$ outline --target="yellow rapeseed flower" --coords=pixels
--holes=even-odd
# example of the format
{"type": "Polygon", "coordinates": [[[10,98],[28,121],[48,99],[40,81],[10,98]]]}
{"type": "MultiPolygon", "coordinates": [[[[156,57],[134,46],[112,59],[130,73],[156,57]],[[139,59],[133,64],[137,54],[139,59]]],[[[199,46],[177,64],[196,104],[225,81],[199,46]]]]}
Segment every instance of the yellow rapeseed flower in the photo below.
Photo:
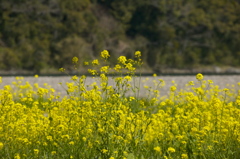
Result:
{"type": "Polygon", "coordinates": [[[188,155],[186,154],[182,154],[181,157],[181,159],[188,159],[188,155]]]}
{"type": "Polygon", "coordinates": [[[86,137],[84,137],[81,139],[85,142],[87,140],[86,137]]]}
{"type": "Polygon", "coordinates": [[[128,76],[128,75],[124,77],[125,80],[130,81],[131,81],[132,77],[131,79],[131,76],[128,76]]]}
{"type": "Polygon", "coordinates": [[[125,56],[121,56],[118,58],[118,62],[122,64],[125,64],[127,60],[125,56]]]}
{"type": "Polygon", "coordinates": [[[123,68],[118,64],[116,64],[114,68],[114,70],[119,71],[121,70],[119,69],[123,68]]]}
{"type": "Polygon", "coordinates": [[[129,99],[129,101],[131,101],[135,100],[135,97],[130,96],[129,99]]]}
{"type": "Polygon", "coordinates": [[[73,65],[74,64],[77,64],[79,59],[77,57],[73,57],[72,60],[73,65]]]}
{"type": "Polygon", "coordinates": [[[194,84],[194,81],[190,81],[187,83],[191,86],[195,85],[194,84]]]}
{"type": "Polygon", "coordinates": [[[161,148],[158,146],[153,148],[155,149],[154,150],[158,152],[161,152],[161,148]]]}
{"type": "Polygon", "coordinates": [[[136,70],[135,69],[132,64],[133,63],[127,63],[125,67],[129,70],[132,71],[136,70]]]}
{"type": "Polygon", "coordinates": [[[89,65],[89,62],[84,62],[84,65],[89,65]]]}
{"type": "Polygon", "coordinates": [[[108,59],[110,56],[108,51],[107,50],[103,50],[101,53],[101,57],[105,59],[108,59]]]}
{"type": "Polygon", "coordinates": [[[140,51],[136,51],[135,54],[136,59],[137,58],[141,57],[141,52],[140,51]]]}
{"type": "Polygon", "coordinates": [[[64,140],[65,139],[69,140],[70,138],[70,136],[68,135],[63,135],[61,136],[64,140]]]}
{"type": "Polygon", "coordinates": [[[173,92],[177,89],[176,86],[172,86],[171,85],[170,90],[173,92]]]}
{"type": "Polygon", "coordinates": [[[15,153],[14,159],[21,159],[20,155],[17,153],[16,155],[15,153]]]}
{"type": "Polygon", "coordinates": [[[37,155],[39,154],[39,150],[38,149],[34,149],[34,154],[37,155]]]}
{"type": "Polygon", "coordinates": [[[104,66],[100,68],[100,71],[106,73],[108,72],[109,66],[104,66]]]}
{"type": "Polygon", "coordinates": [[[60,72],[64,72],[66,70],[64,68],[60,68],[59,70],[60,72]]]}
{"type": "Polygon", "coordinates": [[[99,63],[98,59],[96,59],[92,61],[92,65],[95,65],[93,66],[98,65],[99,65],[99,63]]]}
{"type": "Polygon", "coordinates": [[[228,92],[230,90],[226,88],[223,89],[224,92],[228,92]]]}
{"type": "Polygon", "coordinates": [[[1,141],[0,144],[0,151],[3,147],[4,145],[1,141]]]}
{"type": "Polygon", "coordinates": [[[204,76],[200,73],[199,72],[196,76],[196,79],[200,81],[203,80],[204,76]]]}
{"type": "Polygon", "coordinates": [[[56,154],[56,151],[52,151],[51,154],[54,155],[56,154]]]}
{"type": "Polygon", "coordinates": [[[170,153],[174,153],[175,151],[175,149],[171,147],[169,147],[167,151],[170,153]]]}
{"type": "Polygon", "coordinates": [[[108,151],[109,150],[105,149],[100,150],[103,152],[101,153],[105,153],[104,154],[108,152],[108,151]]]}
{"type": "Polygon", "coordinates": [[[79,80],[78,79],[78,78],[75,74],[73,77],[72,75],[72,80],[75,81],[79,80]]]}
{"type": "Polygon", "coordinates": [[[93,75],[97,75],[98,74],[97,71],[98,70],[88,69],[88,72],[93,75]]]}
{"type": "Polygon", "coordinates": [[[213,81],[212,80],[208,80],[208,84],[213,84],[213,81]]]}

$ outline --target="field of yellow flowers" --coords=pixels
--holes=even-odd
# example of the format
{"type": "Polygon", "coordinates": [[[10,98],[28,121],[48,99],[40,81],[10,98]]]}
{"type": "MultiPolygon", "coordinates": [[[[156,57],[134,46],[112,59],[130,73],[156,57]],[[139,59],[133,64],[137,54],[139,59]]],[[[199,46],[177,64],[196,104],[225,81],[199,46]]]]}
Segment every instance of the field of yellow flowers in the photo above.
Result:
{"type": "MultiPolygon", "coordinates": [[[[142,68],[141,52],[136,51],[134,59],[128,59],[124,56],[118,57],[116,65],[110,66],[108,62],[109,54],[105,49],[101,54],[101,59],[84,63],[92,68],[88,70],[97,81],[89,85],[85,84],[86,76],[71,76],[72,82],[66,83],[66,88],[67,95],[61,96],[50,86],[46,84],[41,88],[37,83],[31,85],[21,77],[16,77],[16,81],[9,85],[4,85],[0,91],[0,157],[6,159],[36,158],[41,159],[65,159],[69,158],[84,159],[203,159],[238,159],[240,151],[240,83],[230,88],[221,89],[210,80],[204,80],[204,76],[200,73],[196,75],[196,81],[189,81],[185,89],[181,90],[174,84],[170,87],[168,96],[160,96],[161,89],[164,85],[164,81],[160,79],[154,81],[156,88],[146,88],[148,93],[144,98],[139,95],[140,82],[134,80],[136,68],[142,68]],[[108,83],[110,77],[116,82],[113,86],[108,83]],[[125,93],[129,91],[133,92],[131,96],[125,93]],[[112,73],[116,76],[107,76],[112,73]]],[[[74,67],[78,70],[78,57],[72,59],[74,67]]],[[[60,71],[66,71],[62,67],[60,71]]]]}

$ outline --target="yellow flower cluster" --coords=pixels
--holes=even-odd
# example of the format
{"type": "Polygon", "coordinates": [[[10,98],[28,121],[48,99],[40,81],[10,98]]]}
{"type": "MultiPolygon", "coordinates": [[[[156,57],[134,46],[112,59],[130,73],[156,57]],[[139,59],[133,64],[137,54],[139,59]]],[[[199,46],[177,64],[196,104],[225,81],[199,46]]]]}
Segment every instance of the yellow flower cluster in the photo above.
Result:
{"type": "Polygon", "coordinates": [[[108,51],[107,50],[103,50],[101,53],[101,57],[104,59],[108,59],[110,56],[108,51]]]}
{"type": "Polygon", "coordinates": [[[200,73],[199,72],[196,76],[196,79],[200,81],[203,80],[203,75],[200,73]]]}
{"type": "MultiPolygon", "coordinates": [[[[238,158],[240,146],[240,97],[239,86],[224,89],[220,89],[211,82],[203,80],[203,75],[199,74],[195,77],[197,81],[190,81],[185,90],[178,91],[177,87],[175,84],[170,88],[168,97],[160,98],[158,88],[164,87],[164,81],[160,79],[155,81],[158,89],[153,89],[148,87],[150,95],[146,94],[146,98],[140,98],[137,85],[132,85],[128,82],[134,80],[132,74],[114,77],[115,86],[109,85],[107,73],[110,66],[104,66],[100,68],[100,85],[95,82],[89,85],[85,85],[86,76],[72,76],[73,83],[66,83],[68,95],[60,97],[50,86],[46,84],[42,88],[37,84],[31,85],[22,78],[17,77],[15,82],[0,89],[0,157],[5,158],[114,158],[174,158],[178,159],[199,158],[238,158]],[[131,97],[126,94],[130,90],[134,93],[131,97]]],[[[125,57],[121,57],[115,67],[117,71],[123,67],[133,67],[133,62],[129,62],[125,57]]],[[[90,69],[89,72],[93,74],[97,74],[96,70],[90,69]]],[[[101,57],[108,57],[106,53],[101,57]]],[[[138,52],[134,56],[140,56],[138,52]]],[[[97,59],[94,64],[98,63],[97,59]]]]}
{"type": "Polygon", "coordinates": [[[122,64],[125,64],[127,60],[125,56],[121,56],[118,58],[118,62],[122,64]]]}
{"type": "Polygon", "coordinates": [[[94,66],[95,65],[99,65],[99,63],[98,59],[96,59],[92,61],[92,65],[94,66]]]}
{"type": "Polygon", "coordinates": [[[73,65],[74,64],[77,64],[79,59],[77,57],[73,57],[72,60],[73,65]]]}
{"type": "Polygon", "coordinates": [[[66,70],[64,68],[60,68],[59,70],[60,72],[64,72],[66,70]]]}
{"type": "Polygon", "coordinates": [[[140,51],[136,51],[135,53],[135,57],[138,58],[142,57],[141,56],[141,52],[140,51]]]}
{"type": "Polygon", "coordinates": [[[100,68],[100,71],[104,73],[107,73],[109,69],[109,66],[104,66],[100,68]]]}

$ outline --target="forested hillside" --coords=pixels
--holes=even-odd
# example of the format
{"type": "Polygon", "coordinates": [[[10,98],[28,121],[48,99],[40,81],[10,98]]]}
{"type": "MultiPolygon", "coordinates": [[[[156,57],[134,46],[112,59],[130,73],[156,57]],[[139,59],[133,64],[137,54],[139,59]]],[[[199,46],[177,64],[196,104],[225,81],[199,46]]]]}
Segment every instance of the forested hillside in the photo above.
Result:
{"type": "Polygon", "coordinates": [[[120,55],[124,55],[128,57],[133,57],[135,51],[140,50],[145,63],[145,67],[149,69],[156,70],[167,68],[191,68],[205,66],[225,66],[240,67],[240,0],[234,0],[136,0],[50,0],[0,0],[0,70],[31,70],[40,73],[49,70],[55,71],[60,67],[70,68],[71,60],[73,56],[79,57],[81,63],[87,60],[91,60],[98,57],[100,52],[105,49],[109,50],[111,56],[110,61],[120,55]]]}

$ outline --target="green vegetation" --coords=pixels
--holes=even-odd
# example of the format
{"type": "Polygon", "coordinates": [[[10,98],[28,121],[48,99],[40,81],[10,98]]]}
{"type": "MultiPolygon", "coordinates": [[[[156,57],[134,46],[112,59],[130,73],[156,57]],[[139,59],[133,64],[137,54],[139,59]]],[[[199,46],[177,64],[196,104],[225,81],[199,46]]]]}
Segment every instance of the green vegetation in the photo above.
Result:
{"type": "Polygon", "coordinates": [[[167,67],[178,68],[191,68],[210,65],[221,66],[240,66],[240,0],[212,0],[204,1],[176,0],[172,1],[166,0],[156,0],[150,1],[140,0],[136,1],[130,0],[50,0],[39,0],[37,1],[25,0],[16,1],[12,0],[0,0],[0,70],[7,70],[13,69],[24,70],[33,70],[38,73],[47,70],[56,70],[60,67],[64,67],[68,69],[69,65],[63,62],[70,60],[72,56],[77,56],[81,62],[96,58],[101,51],[105,49],[109,50],[111,57],[110,62],[114,62],[113,58],[122,55],[131,58],[131,53],[137,50],[141,50],[143,55],[144,66],[154,70],[167,67]]]}

